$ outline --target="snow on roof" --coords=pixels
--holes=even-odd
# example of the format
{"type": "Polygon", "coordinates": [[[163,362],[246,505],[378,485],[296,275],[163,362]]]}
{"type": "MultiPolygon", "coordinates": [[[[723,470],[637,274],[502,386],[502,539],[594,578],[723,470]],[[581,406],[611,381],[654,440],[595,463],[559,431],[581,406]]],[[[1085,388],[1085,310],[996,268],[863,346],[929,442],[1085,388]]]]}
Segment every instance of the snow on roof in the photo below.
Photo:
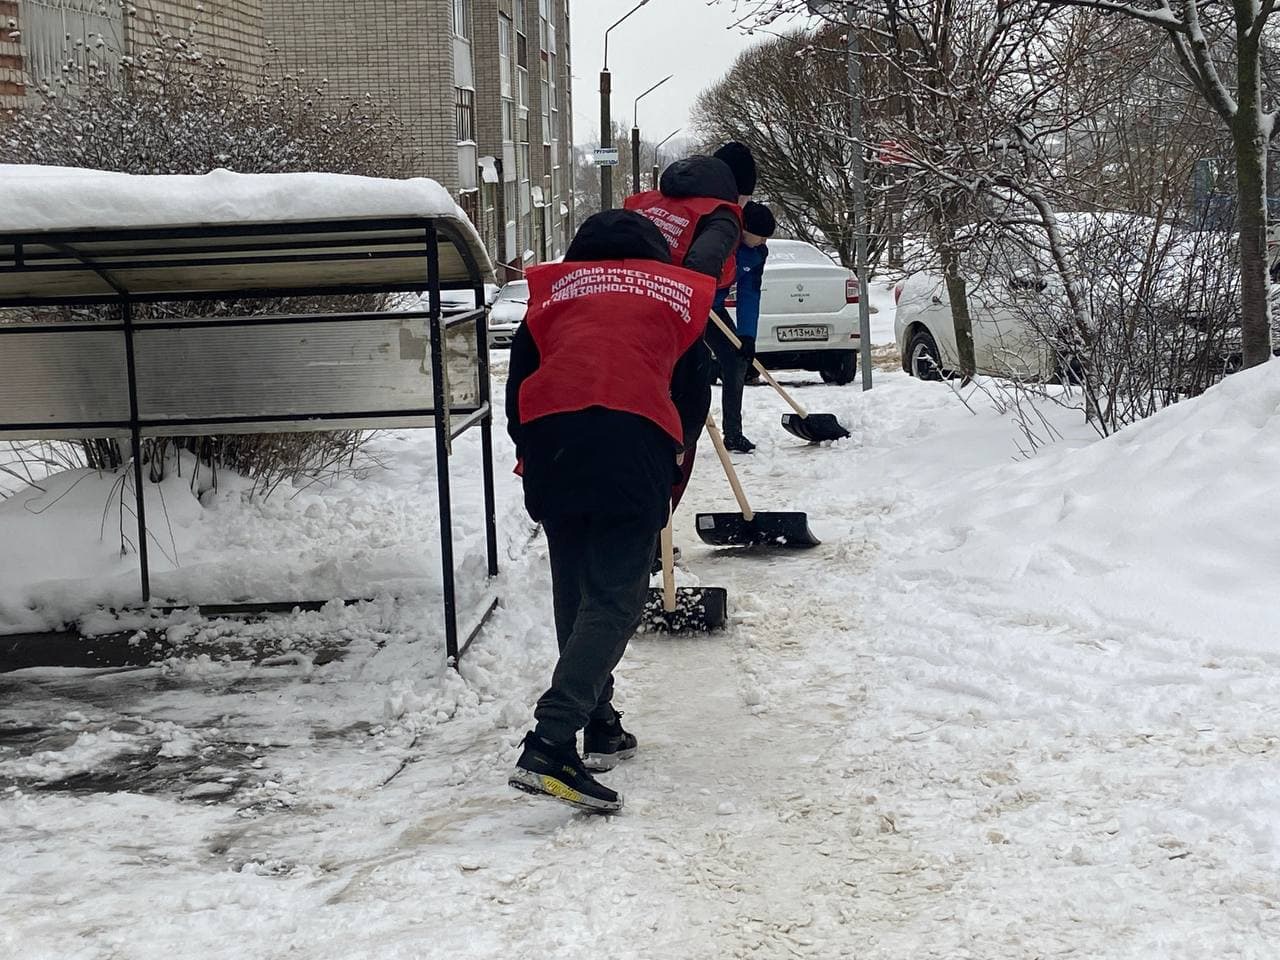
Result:
{"type": "Polygon", "coordinates": [[[401,180],[318,173],[241,174],[220,168],[204,175],[140,175],[53,166],[0,164],[4,201],[0,206],[0,233],[92,229],[162,227],[298,222],[396,217],[449,217],[470,224],[465,214],[441,185],[427,177],[401,180]]]}
{"type": "Polygon", "coordinates": [[[492,280],[492,267],[484,245],[465,213],[442,186],[427,178],[395,180],[320,173],[240,174],[220,169],[201,176],[127,174],[63,167],[0,165],[0,303],[101,302],[126,294],[136,300],[234,295],[410,290],[425,290],[427,242],[421,221],[430,217],[438,226],[441,283],[468,286],[492,280]]]}

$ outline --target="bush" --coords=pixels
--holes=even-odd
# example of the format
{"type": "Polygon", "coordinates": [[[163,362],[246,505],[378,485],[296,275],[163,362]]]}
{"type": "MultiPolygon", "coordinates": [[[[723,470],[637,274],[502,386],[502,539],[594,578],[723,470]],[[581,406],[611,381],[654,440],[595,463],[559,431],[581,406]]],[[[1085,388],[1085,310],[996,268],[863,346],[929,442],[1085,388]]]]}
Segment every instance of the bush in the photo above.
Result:
{"type": "MultiPolygon", "coordinates": [[[[164,31],[154,17],[146,48],[125,56],[101,36],[87,49],[80,43],[66,50],[61,75],[37,79],[38,104],[18,112],[0,126],[0,162],[55,165],[144,174],[203,174],[221,167],[244,173],[319,172],[398,177],[412,169],[400,119],[371,100],[343,101],[325,96],[326,83],[268,71],[251,87],[224,65],[200,54],[197,23],[183,36],[164,31]]],[[[263,436],[190,437],[147,444],[152,476],[159,477],[170,460],[162,452],[171,443],[190,449],[210,463],[257,478],[265,492],[283,479],[328,469],[348,458],[359,445],[360,436],[346,432],[263,436]]],[[[270,301],[174,302],[147,307],[146,316],[220,316],[317,310],[319,301],[296,298],[270,301]]],[[[114,441],[84,441],[84,465],[107,469],[119,467],[128,458],[114,441]]],[[[101,318],[112,308],[59,309],[30,313],[21,319],[68,320],[101,318]]],[[[325,298],[324,308],[356,311],[382,308],[380,297],[325,298]]],[[[129,16],[147,17],[130,9],[129,16]]]]}
{"type": "Polygon", "coordinates": [[[1233,237],[1225,232],[1174,227],[1148,218],[1124,216],[1096,219],[1071,243],[1071,268],[1080,281],[1088,323],[1052,321],[1053,335],[1046,324],[1042,329],[1057,349],[1061,371],[1082,385],[1094,421],[1104,435],[1149,416],[1182,399],[1200,395],[1238,365],[1240,317],[1233,237]]]}

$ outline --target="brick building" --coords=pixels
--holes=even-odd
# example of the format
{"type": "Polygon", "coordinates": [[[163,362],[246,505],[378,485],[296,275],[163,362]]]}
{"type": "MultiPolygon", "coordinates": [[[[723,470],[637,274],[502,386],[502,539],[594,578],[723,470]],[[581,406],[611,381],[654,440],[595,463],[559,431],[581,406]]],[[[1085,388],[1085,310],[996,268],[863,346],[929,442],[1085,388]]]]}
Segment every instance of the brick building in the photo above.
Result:
{"type": "Polygon", "coordinates": [[[19,4],[14,0],[0,0],[0,111],[18,108],[24,100],[26,80],[21,42],[19,4]]]}
{"type": "Polygon", "coordinates": [[[153,43],[156,30],[179,37],[191,33],[204,54],[222,60],[248,84],[257,81],[263,69],[264,40],[261,3],[257,0],[137,0],[128,13],[117,3],[98,0],[0,0],[0,110],[21,108],[38,89],[58,77],[69,59],[84,63],[88,56],[109,67],[123,55],[134,56],[153,43]]]}
{"type": "Polygon", "coordinates": [[[573,230],[574,185],[569,0],[463,0],[471,9],[477,62],[498,67],[479,71],[475,90],[477,142],[480,156],[496,161],[487,167],[487,182],[482,185],[482,218],[486,235],[494,239],[494,257],[516,266],[522,261],[538,262],[562,255],[573,230]],[[505,230],[497,230],[498,219],[505,220],[505,230]]]}
{"type": "Polygon", "coordinates": [[[572,228],[572,113],[569,97],[569,0],[307,0],[263,0],[266,34],[283,69],[326,78],[331,96],[371,96],[390,105],[406,122],[415,159],[412,173],[430,175],[449,189],[478,226],[494,260],[517,267],[561,255],[572,228]]]}
{"type": "Polygon", "coordinates": [[[372,98],[392,108],[405,122],[413,165],[399,174],[432,176],[450,190],[480,229],[494,259],[516,267],[562,255],[572,231],[574,203],[569,0],[136,0],[134,16],[103,0],[0,0],[0,110],[18,107],[71,56],[83,56],[86,49],[105,61],[136,53],[156,28],[181,35],[195,22],[195,40],[205,54],[225,61],[247,83],[254,83],[265,71],[298,73],[324,81],[330,97],[372,98]]]}

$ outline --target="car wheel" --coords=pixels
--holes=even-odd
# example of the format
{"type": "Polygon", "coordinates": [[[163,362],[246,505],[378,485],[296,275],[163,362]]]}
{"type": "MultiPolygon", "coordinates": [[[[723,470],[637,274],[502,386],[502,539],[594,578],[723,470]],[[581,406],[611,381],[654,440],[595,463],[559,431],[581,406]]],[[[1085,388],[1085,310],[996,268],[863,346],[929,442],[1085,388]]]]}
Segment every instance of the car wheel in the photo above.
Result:
{"type": "Polygon", "coordinates": [[[910,374],[920,380],[937,381],[943,379],[943,372],[940,365],[940,352],[934,339],[927,329],[921,328],[916,330],[911,339],[908,352],[910,374]]]}
{"type": "Polygon", "coordinates": [[[824,364],[819,371],[822,379],[825,383],[837,385],[846,385],[852,382],[856,378],[858,355],[855,351],[844,351],[837,354],[835,358],[824,364]]]}

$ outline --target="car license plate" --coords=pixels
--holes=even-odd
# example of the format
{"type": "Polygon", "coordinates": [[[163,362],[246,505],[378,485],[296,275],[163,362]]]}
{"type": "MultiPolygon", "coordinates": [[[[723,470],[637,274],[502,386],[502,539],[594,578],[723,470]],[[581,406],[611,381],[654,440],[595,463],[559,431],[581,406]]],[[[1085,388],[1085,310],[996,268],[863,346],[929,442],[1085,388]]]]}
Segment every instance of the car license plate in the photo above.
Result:
{"type": "Polygon", "coordinates": [[[810,325],[806,326],[789,326],[776,328],[776,334],[779,342],[813,341],[827,341],[829,337],[829,328],[825,326],[810,325]]]}

